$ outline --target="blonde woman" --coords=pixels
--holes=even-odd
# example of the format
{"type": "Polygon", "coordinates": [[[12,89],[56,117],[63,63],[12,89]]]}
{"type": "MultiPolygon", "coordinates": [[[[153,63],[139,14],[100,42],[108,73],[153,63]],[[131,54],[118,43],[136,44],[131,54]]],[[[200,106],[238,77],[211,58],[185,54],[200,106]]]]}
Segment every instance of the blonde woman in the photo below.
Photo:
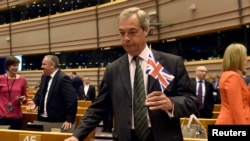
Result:
{"type": "Polygon", "coordinates": [[[237,43],[233,43],[228,46],[225,51],[224,54],[222,65],[222,72],[223,70],[220,80],[219,85],[221,97],[221,110],[219,115],[216,121],[216,124],[250,124],[250,95],[249,90],[241,75],[241,72],[244,71],[245,67],[247,63],[247,50],[245,46],[241,44],[237,43]]]}

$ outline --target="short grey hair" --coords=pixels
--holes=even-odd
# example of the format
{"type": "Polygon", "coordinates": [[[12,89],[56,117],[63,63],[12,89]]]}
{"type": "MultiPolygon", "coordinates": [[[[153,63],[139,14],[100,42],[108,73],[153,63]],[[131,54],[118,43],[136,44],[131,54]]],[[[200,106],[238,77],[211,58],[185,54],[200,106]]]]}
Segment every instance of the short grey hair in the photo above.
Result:
{"type": "Polygon", "coordinates": [[[53,55],[46,55],[45,58],[48,58],[49,61],[55,65],[55,67],[57,67],[58,69],[59,65],[59,58],[57,56],[53,55]]]}
{"type": "Polygon", "coordinates": [[[120,20],[128,17],[132,15],[132,14],[136,14],[139,20],[139,22],[142,28],[145,29],[149,28],[150,21],[148,15],[145,11],[140,9],[141,8],[135,7],[130,7],[132,8],[128,8],[124,10],[120,13],[118,21],[119,20],[120,22],[120,20]]]}

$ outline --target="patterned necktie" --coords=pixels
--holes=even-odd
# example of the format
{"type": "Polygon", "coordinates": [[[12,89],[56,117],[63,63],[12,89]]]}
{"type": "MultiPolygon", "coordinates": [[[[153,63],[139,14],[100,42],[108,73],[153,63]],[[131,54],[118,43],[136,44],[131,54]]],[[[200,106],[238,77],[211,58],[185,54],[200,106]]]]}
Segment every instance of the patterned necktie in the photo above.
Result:
{"type": "Polygon", "coordinates": [[[134,58],[136,62],[136,66],[134,80],[134,109],[134,118],[135,132],[138,138],[142,141],[144,141],[147,137],[149,135],[149,131],[147,119],[147,108],[148,107],[144,106],[146,96],[145,94],[145,90],[143,73],[141,67],[139,63],[140,58],[138,57],[134,57],[134,58]]]}
{"type": "Polygon", "coordinates": [[[203,108],[202,107],[202,80],[199,81],[198,93],[197,97],[199,105],[199,109],[203,108]]]}

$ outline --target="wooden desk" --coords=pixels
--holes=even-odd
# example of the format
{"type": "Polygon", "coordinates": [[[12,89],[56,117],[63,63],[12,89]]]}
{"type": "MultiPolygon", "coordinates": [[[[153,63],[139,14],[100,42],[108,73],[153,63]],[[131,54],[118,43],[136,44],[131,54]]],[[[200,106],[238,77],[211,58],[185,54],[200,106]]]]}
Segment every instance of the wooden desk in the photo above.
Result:
{"type": "MultiPolygon", "coordinates": [[[[21,129],[23,130],[27,130],[27,122],[34,122],[32,121],[37,120],[37,113],[35,112],[23,112],[23,116],[22,127],[21,129]]],[[[84,141],[90,141],[90,140],[95,138],[95,130],[93,130],[84,141]]],[[[82,118],[83,114],[77,114],[76,117],[75,123],[75,127],[77,127],[79,123],[81,118],[82,118]]],[[[52,139],[51,139],[49,140],[43,140],[46,141],[57,141],[52,139]]],[[[17,140],[8,140],[11,141],[19,141],[17,140]]],[[[34,131],[27,131],[30,132],[36,132],[34,131]]],[[[1,131],[0,134],[2,137],[1,131]]],[[[66,133],[69,134],[71,135],[71,133],[66,133]]],[[[64,141],[62,140],[64,139],[60,140],[60,141],[64,141]]],[[[53,132],[48,132],[51,133],[53,132]]],[[[59,141],[59,139],[57,140],[59,141]]]]}
{"type": "Polygon", "coordinates": [[[77,114],[83,114],[81,115],[85,114],[86,110],[87,112],[88,107],[77,107],[77,114]]]}
{"type": "MultiPolygon", "coordinates": [[[[0,129],[1,140],[6,139],[4,140],[13,141],[39,141],[38,139],[36,140],[31,140],[30,138],[25,140],[19,140],[23,137],[20,136],[40,136],[40,141],[62,141],[67,138],[73,135],[71,134],[73,133],[69,133],[51,132],[46,132],[32,131],[16,130],[0,129]]],[[[82,141],[91,141],[95,138],[94,137],[95,130],[91,132],[88,137],[84,140],[82,141]]]]}
{"type": "Polygon", "coordinates": [[[78,100],[78,107],[89,107],[92,103],[92,101],[80,100],[78,100]]]}
{"type": "MultiPolygon", "coordinates": [[[[27,126],[26,128],[28,122],[32,122],[36,120],[37,120],[37,113],[35,112],[23,112],[23,116],[22,127],[21,129],[23,130],[27,130],[27,126]]],[[[75,127],[77,127],[79,123],[81,118],[82,118],[84,114],[77,114],[76,117],[75,124],[76,122],[75,127]]]]}
{"type": "Polygon", "coordinates": [[[2,139],[10,141],[22,141],[24,140],[19,140],[21,134],[27,136],[25,135],[29,136],[33,136],[32,135],[36,136],[40,136],[41,138],[41,140],[39,141],[62,141],[67,138],[71,136],[73,134],[69,133],[65,133],[51,132],[44,132],[32,131],[16,130],[12,130],[0,129],[0,134],[2,139]]]}
{"type": "Polygon", "coordinates": [[[23,130],[27,130],[27,123],[30,122],[34,122],[32,121],[37,120],[37,113],[35,112],[24,112],[23,110],[23,116],[22,125],[21,129],[23,130]]]}
{"type": "Polygon", "coordinates": [[[213,111],[213,117],[211,118],[216,119],[217,119],[217,118],[219,115],[220,111],[213,111]]]}
{"type": "MultiPolygon", "coordinates": [[[[69,133],[51,132],[46,132],[32,131],[16,130],[0,129],[1,140],[16,141],[39,141],[38,139],[36,140],[31,140],[30,137],[33,136],[40,136],[40,141],[62,141],[67,138],[73,135],[71,134],[73,133],[69,133]],[[24,140],[20,140],[21,136],[28,136],[29,139],[24,140]]],[[[90,141],[94,139],[95,131],[95,130],[91,132],[88,137],[84,140],[82,141],[90,141]]]]}
{"type": "Polygon", "coordinates": [[[213,111],[216,112],[220,112],[221,106],[221,104],[214,104],[214,106],[213,111]]]}

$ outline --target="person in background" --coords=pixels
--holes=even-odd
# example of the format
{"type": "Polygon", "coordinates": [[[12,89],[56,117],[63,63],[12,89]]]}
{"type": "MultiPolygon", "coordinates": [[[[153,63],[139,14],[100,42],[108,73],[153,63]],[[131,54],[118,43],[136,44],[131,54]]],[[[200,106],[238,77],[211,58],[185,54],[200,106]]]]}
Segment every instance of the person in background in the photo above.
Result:
{"type": "Polygon", "coordinates": [[[242,79],[241,72],[244,71],[245,67],[247,63],[247,51],[246,47],[242,44],[238,43],[231,43],[226,49],[224,53],[222,64],[222,71],[223,71],[221,75],[219,85],[220,89],[221,101],[221,109],[215,124],[221,124],[219,125],[226,124],[231,125],[235,124],[240,125],[246,124],[249,125],[250,123],[250,95],[249,88],[246,84],[244,80],[242,79]]]}
{"type": "MultiPolygon", "coordinates": [[[[123,47],[127,53],[122,56],[107,66],[106,67],[103,78],[100,85],[99,93],[95,101],[88,109],[81,120],[80,123],[73,133],[73,136],[66,139],[63,141],[81,141],[86,138],[91,131],[97,127],[108,111],[112,111],[114,119],[113,141],[167,141],[183,141],[183,137],[180,124],[180,118],[189,116],[197,111],[197,99],[194,92],[190,88],[190,80],[181,57],[170,54],[152,50],[147,45],[146,40],[149,30],[149,19],[146,12],[137,7],[132,7],[126,9],[120,13],[118,22],[119,26],[120,39],[123,47]],[[165,79],[164,84],[164,88],[162,88],[158,80],[151,76],[146,74],[146,67],[151,58],[151,57],[156,59],[168,73],[164,73],[164,75],[169,73],[169,78],[165,79]],[[166,80],[171,80],[171,84],[165,85],[166,80]],[[138,117],[137,113],[141,113],[142,115],[138,117]],[[137,110],[136,106],[140,106],[141,107],[137,110]],[[134,102],[135,99],[141,102],[134,102]],[[138,82],[142,85],[137,86],[138,82]],[[140,122],[141,119],[145,119],[140,122]]],[[[155,70],[155,72],[160,73],[159,71],[155,70]]]]}
{"type": "Polygon", "coordinates": [[[247,85],[250,85],[250,77],[246,75],[247,70],[243,70],[242,72],[242,76],[247,85]]]}
{"type": "Polygon", "coordinates": [[[72,81],[69,76],[62,72],[59,68],[59,59],[57,56],[53,55],[47,55],[43,58],[41,67],[43,70],[43,74],[41,77],[40,89],[38,90],[33,99],[33,100],[28,102],[27,110],[34,110],[38,105],[38,121],[49,122],[62,122],[62,126],[61,127],[62,129],[67,130],[71,129],[72,125],[75,121],[76,114],[77,110],[77,95],[76,97],[75,91],[72,85],[72,81]]]}
{"type": "Polygon", "coordinates": [[[21,129],[23,115],[21,107],[22,104],[26,103],[27,95],[27,83],[25,78],[17,73],[18,71],[19,60],[14,56],[8,56],[5,61],[5,68],[8,72],[6,74],[0,75],[0,125],[10,125],[9,129],[21,129]]]}
{"type": "Polygon", "coordinates": [[[205,66],[197,66],[195,72],[196,77],[192,79],[191,80],[192,87],[193,89],[196,93],[199,103],[199,113],[196,113],[197,116],[201,118],[212,118],[213,114],[214,100],[213,94],[214,90],[212,84],[205,79],[206,78],[206,74],[208,70],[207,69],[205,66]],[[201,96],[200,98],[199,100],[199,95],[201,96]],[[201,89],[200,87],[201,85],[201,89]],[[200,90],[202,91],[199,91],[200,90]]]}
{"type": "Polygon", "coordinates": [[[214,90],[213,94],[214,96],[214,103],[216,104],[220,104],[221,102],[220,96],[219,83],[219,75],[217,73],[213,73],[211,77],[212,79],[211,83],[212,83],[214,90]]]}
{"type": "Polygon", "coordinates": [[[90,86],[90,81],[89,77],[85,76],[83,76],[82,79],[83,85],[80,86],[78,91],[79,95],[79,99],[82,100],[88,100],[92,101],[92,103],[94,102],[96,95],[96,91],[95,86],[91,85],[90,86]]]}
{"type": "Polygon", "coordinates": [[[76,92],[76,93],[79,100],[80,98],[81,97],[79,91],[78,93],[79,87],[83,85],[83,81],[82,81],[80,77],[79,79],[79,75],[78,77],[76,72],[72,72],[71,74],[72,84],[76,92]]]}

